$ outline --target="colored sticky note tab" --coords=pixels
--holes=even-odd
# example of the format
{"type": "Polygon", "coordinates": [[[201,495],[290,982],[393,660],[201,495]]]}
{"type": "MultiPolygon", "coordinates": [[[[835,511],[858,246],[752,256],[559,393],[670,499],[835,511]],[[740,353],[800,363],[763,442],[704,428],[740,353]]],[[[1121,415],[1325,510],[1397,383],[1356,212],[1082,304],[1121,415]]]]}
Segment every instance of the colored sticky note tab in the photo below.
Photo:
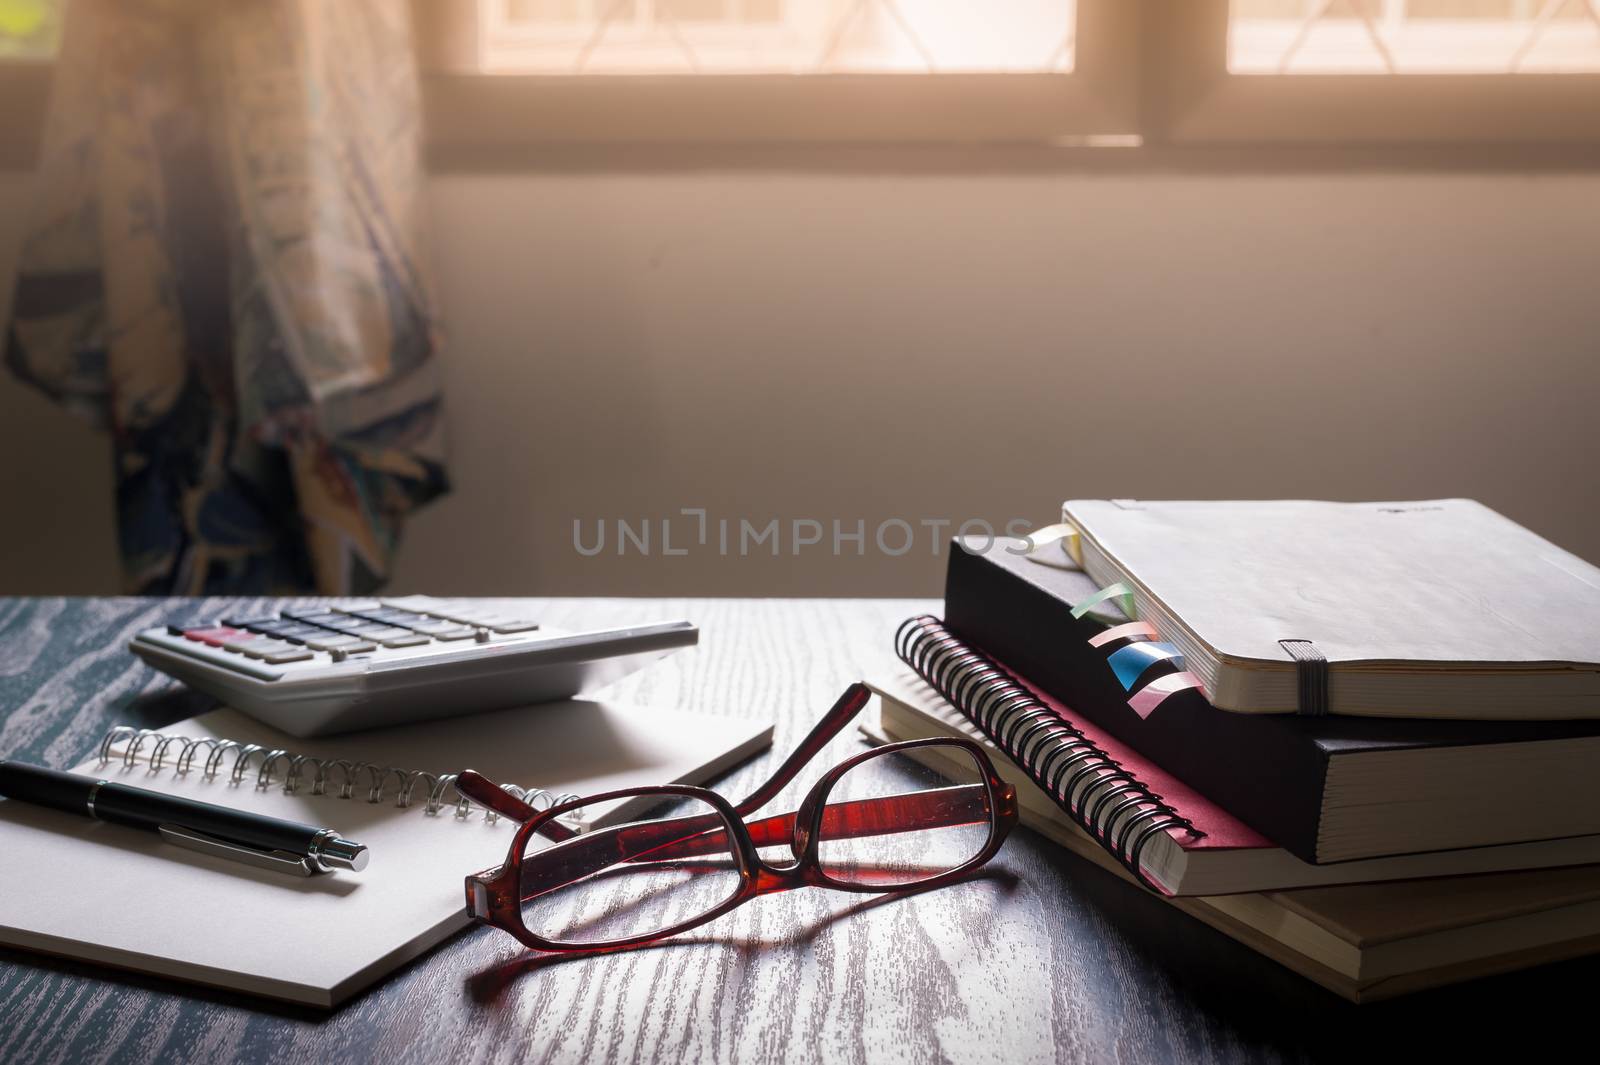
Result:
{"type": "Polygon", "coordinates": [[[1136,618],[1133,589],[1124,582],[1116,582],[1101,589],[1073,607],[1071,614],[1074,619],[1079,619],[1091,611],[1094,607],[1107,600],[1116,599],[1126,615],[1131,618],[1136,618]]]}
{"type": "Polygon", "coordinates": [[[1125,690],[1130,690],[1147,669],[1158,661],[1173,660],[1180,668],[1184,661],[1181,653],[1173,644],[1157,642],[1136,642],[1120,648],[1109,656],[1108,662],[1125,690]]]}
{"type": "Polygon", "coordinates": [[[1058,523],[1037,530],[1027,535],[1027,539],[1031,545],[1027,555],[1034,556],[1055,545],[1059,544],[1062,550],[1081,568],[1082,558],[1079,531],[1069,523],[1058,523]]]}
{"type": "Polygon", "coordinates": [[[1161,676],[1146,685],[1130,698],[1129,705],[1141,719],[1146,719],[1170,696],[1179,692],[1192,689],[1205,693],[1199,677],[1190,672],[1179,672],[1161,676]]]}
{"type": "Polygon", "coordinates": [[[1159,637],[1153,626],[1145,622],[1134,621],[1111,628],[1087,640],[1090,647],[1097,648],[1125,639],[1143,637],[1153,640],[1159,637]]]}

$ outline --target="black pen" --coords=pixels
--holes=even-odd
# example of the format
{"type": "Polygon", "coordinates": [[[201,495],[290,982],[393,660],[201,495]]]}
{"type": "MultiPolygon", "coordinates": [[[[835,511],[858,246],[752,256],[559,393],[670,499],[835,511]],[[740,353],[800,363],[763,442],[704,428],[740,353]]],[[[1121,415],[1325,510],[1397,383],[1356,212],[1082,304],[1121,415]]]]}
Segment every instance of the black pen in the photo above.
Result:
{"type": "Polygon", "coordinates": [[[366,867],[370,856],[366,847],[340,837],[336,831],[206,803],[102,779],[0,759],[0,796],[114,823],[156,832],[175,845],[266,869],[305,876],[340,869],[359,871],[366,867]]]}

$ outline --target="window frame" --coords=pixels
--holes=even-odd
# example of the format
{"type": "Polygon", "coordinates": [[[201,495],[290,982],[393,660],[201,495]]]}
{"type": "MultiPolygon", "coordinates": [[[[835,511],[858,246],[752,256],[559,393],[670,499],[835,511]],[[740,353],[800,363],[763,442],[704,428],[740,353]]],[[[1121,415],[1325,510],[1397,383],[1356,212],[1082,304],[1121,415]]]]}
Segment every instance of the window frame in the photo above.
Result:
{"type": "Polygon", "coordinates": [[[417,0],[431,150],[447,154],[538,144],[973,144],[992,143],[1075,144],[1106,136],[1126,136],[1138,122],[1138,3],[1127,0],[1079,0],[1073,70],[1062,73],[739,75],[624,75],[510,74],[477,72],[477,0],[417,0]]]}
{"type": "MultiPolygon", "coordinates": [[[[860,150],[917,151],[933,165],[977,166],[1234,166],[1427,165],[1594,169],[1600,159],[1600,74],[1457,74],[1421,75],[1230,74],[1227,69],[1228,0],[1080,0],[1073,72],[1056,74],[716,75],[705,76],[515,75],[476,72],[477,0],[413,0],[419,30],[429,156],[435,167],[538,165],[563,145],[570,155],[683,165],[697,158],[770,164],[775,149],[789,161],[864,160],[860,150]]],[[[37,158],[52,69],[50,59],[0,59],[0,170],[28,169],[37,158]]]]}

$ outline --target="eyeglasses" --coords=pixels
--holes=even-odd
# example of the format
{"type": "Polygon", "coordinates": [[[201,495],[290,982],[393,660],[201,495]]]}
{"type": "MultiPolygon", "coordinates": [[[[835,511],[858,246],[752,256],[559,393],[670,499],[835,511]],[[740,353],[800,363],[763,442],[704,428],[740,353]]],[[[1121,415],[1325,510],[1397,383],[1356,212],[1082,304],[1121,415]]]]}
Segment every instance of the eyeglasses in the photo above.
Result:
{"type": "Polygon", "coordinates": [[[456,786],[468,797],[520,823],[504,865],[465,878],[467,908],[471,917],[509,932],[528,947],[549,952],[598,951],[636,946],[674,935],[715,919],[756,896],[809,885],[853,892],[888,892],[944,886],[992,859],[1017,821],[1016,789],[999,778],[982,747],[965,739],[924,739],[885,745],[848,759],[827,771],[794,812],[747,822],[743,819],[772,799],[865,706],[871,691],[859,682],[851,686],[767,782],[737,805],[701,787],[673,785],[622,790],[575,799],[539,812],[471,769],[460,774],[456,786]],[[650,806],[651,817],[580,834],[561,821],[564,814],[612,801],[650,806]],[[785,848],[781,864],[761,856],[759,848],[785,848]]]}

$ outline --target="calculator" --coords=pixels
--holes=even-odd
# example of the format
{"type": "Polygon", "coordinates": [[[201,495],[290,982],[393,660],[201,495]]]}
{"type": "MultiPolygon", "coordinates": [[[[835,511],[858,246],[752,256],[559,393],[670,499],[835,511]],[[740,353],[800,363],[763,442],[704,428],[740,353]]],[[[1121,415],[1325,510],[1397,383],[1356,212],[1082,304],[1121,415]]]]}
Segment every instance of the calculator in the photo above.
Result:
{"type": "Polygon", "coordinates": [[[411,597],[283,610],[263,616],[233,615],[202,625],[171,625],[141,631],[128,645],[144,662],[248,715],[300,738],[563,699],[591,692],[674,651],[698,643],[698,629],[687,620],[593,631],[564,632],[550,629],[506,602],[411,597]]]}

